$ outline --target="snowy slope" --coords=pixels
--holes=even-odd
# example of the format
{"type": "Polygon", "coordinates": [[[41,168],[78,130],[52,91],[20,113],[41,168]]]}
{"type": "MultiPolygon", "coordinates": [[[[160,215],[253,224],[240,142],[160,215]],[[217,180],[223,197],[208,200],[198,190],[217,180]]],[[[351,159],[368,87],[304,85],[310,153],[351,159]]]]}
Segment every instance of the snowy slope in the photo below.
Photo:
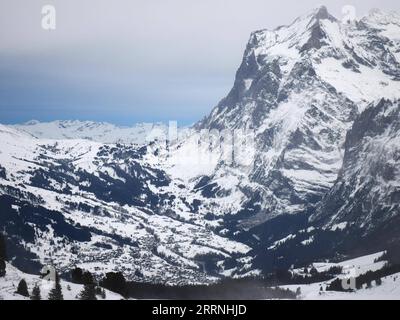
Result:
{"type": "Polygon", "coordinates": [[[114,125],[109,123],[86,121],[64,121],[40,122],[32,120],[26,123],[12,126],[37,138],[44,139],[85,139],[103,143],[124,143],[145,144],[150,142],[157,138],[161,138],[166,135],[167,127],[162,124],[155,124],[147,123],[137,124],[131,127],[123,127],[114,125]]]}
{"type": "MultiPolygon", "coordinates": [[[[54,287],[54,282],[41,279],[39,276],[30,274],[24,273],[7,263],[5,277],[0,277],[0,300],[29,300],[29,298],[20,295],[16,293],[19,282],[23,279],[27,282],[28,288],[28,292],[31,293],[34,286],[36,285],[40,288],[42,300],[46,300],[50,290],[54,287]]],[[[62,289],[64,300],[79,300],[79,295],[83,289],[83,285],[73,283],[62,280],[60,282],[62,289]]],[[[105,300],[122,300],[123,297],[115,293],[105,289],[106,295],[105,300]]],[[[100,300],[102,299],[99,295],[96,299],[100,300]]]]}
{"type": "Polygon", "coordinates": [[[371,288],[365,288],[358,290],[355,292],[344,292],[324,291],[320,293],[320,286],[324,288],[329,283],[316,283],[308,285],[296,285],[282,286],[293,291],[300,287],[302,293],[299,298],[305,300],[400,300],[400,273],[386,277],[382,278],[382,285],[378,286],[374,283],[373,283],[371,288]]]}
{"type": "Polygon", "coordinates": [[[14,244],[36,255],[39,262],[45,264],[53,261],[60,271],[66,271],[76,264],[97,274],[103,274],[108,271],[123,271],[128,279],[143,281],[157,281],[171,283],[201,283],[214,281],[223,274],[245,273],[249,271],[244,259],[250,248],[244,244],[225,237],[217,229],[221,221],[204,219],[205,211],[199,214],[194,211],[194,198],[183,197],[191,192],[179,181],[172,182],[159,167],[157,162],[152,164],[145,149],[127,145],[106,145],[86,140],[49,140],[37,139],[10,127],[0,126],[1,163],[0,188],[1,226],[10,236],[14,244]],[[234,260],[234,265],[225,269],[224,262],[234,260]]]}
{"type": "MultiPolygon", "coordinates": [[[[325,291],[326,288],[333,280],[323,282],[304,285],[294,285],[282,286],[285,288],[295,291],[299,288],[301,289],[300,299],[309,300],[400,300],[400,274],[394,274],[389,276],[382,278],[382,284],[378,285],[373,281],[371,288],[366,288],[366,286],[354,292],[347,292],[325,291]],[[320,290],[321,286],[324,290],[320,290]]],[[[347,278],[350,276],[357,276],[365,273],[369,271],[373,271],[380,270],[386,262],[382,261],[376,262],[376,259],[382,256],[382,251],[378,253],[369,255],[337,263],[314,263],[313,265],[319,272],[324,271],[333,266],[338,266],[343,267],[343,273],[337,278],[347,278]]],[[[300,274],[302,273],[301,268],[293,271],[300,274]]]]}

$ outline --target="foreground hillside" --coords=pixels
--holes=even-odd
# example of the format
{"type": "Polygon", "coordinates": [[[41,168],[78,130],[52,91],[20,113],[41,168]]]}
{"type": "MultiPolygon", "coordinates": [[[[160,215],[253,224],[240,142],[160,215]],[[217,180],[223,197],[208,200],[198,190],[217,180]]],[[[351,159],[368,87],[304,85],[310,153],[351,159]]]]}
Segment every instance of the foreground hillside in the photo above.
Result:
{"type": "MultiPolygon", "coordinates": [[[[35,286],[39,286],[41,293],[42,300],[47,300],[50,291],[54,286],[54,282],[43,280],[37,275],[28,274],[21,271],[9,264],[7,264],[5,277],[0,277],[0,300],[30,300],[30,297],[26,297],[16,293],[19,282],[23,279],[27,282],[29,295],[35,286]]],[[[79,297],[84,288],[83,285],[73,283],[61,280],[62,293],[64,297],[64,300],[79,300],[79,297]]],[[[97,299],[102,300],[120,300],[124,298],[120,295],[107,290],[105,290],[105,297],[97,296],[97,299]]]]}
{"type": "MultiPolygon", "coordinates": [[[[281,287],[287,289],[296,291],[299,287],[301,292],[299,299],[310,300],[396,300],[400,300],[400,272],[398,272],[366,283],[356,290],[349,292],[330,291],[326,289],[335,280],[331,279],[326,281],[309,284],[291,285],[281,287]]],[[[382,255],[383,252],[361,257],[339,263],[315,263],[311,265],[320,273],[330,268],[337,267],[342,268],[342,273],[334,279],[343,279],[349,277],[356,277],[360,275],[365,274],[370,271],[374,272],[382,269],[385,265],[387,261],[377,261],[382,255]]],[[[303,270],[295,270],[296,274],[301,274],[303,270]]]]}

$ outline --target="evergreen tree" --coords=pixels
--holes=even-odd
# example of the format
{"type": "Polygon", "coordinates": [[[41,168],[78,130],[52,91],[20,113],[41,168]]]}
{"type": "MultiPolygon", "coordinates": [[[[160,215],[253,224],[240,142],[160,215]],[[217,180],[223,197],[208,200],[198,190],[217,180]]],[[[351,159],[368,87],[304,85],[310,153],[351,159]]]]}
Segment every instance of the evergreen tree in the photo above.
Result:
{"type": "Polygon", "coordinates": [[[102,290],[104,290],[102,288],[97,286],[95,290],[96,295],[99,296],[102,294],[102,290]]]}
{"type": "Polygon", "coordinates": [[[100,296],[103,300],[106,299],[106,294],[105,289],[98,286],[96,288],[96,296],[100,296]]]}
{"type": "Polygon", "coordinates": [[[0,277],[4,277],[6,273],[6,264],[4,260],[0,259],[0,277]]]}
{"type": "Polygon", "coordinates": [[[106,298],[106,292],[104,288],[101,293],[101,297],[104,301],[106,298]]]}
{"type": "Polygon", "coordinates": [[[31,300],[41,300],[41,294],[40,289],[36,284],[32,291],[31,298],[31,300]]]}
{"type": "Polygon", "coordinates": [[[312,276],[316,276],[318,273],[317,269],[314,267],[312,267],[310,271],[310,273],[312,276]]]}
{"type": "Polygon", "coordinates": [[[277,280],[283,283],[287,283],[291,280],[292,276],[291,272],[289,270],[279,269],[276,272],[276,276],[277,280]]]}
{"type": "Polygon", "coordinates": [[[109,272],[111,273],[107,273],[105,278],[101,281],[100,285],[105,288],[109,290],[120,294],[125,297],[127,296],[129,291],[128,288],[126,281],[122,273],[118,272],[119,273],[109,272]]]}
{"type": "Polygon", "coordinates": [[[25,280],[23,279],[19,282],[16,293],[26,297],[29,297],[29,294],[27,284],[25,280]]]}
{"type": "Polygon", "coordinates": [[[95,284],[91,283],[93,284],[85,284],[83,289],[79,296],[80,300],[97,300],[95,284]]]}
{"type": "Polygon", "coordinates": [[[2,260],[6,261],[7,259],[6,242],[4,235],[1,232],[0,234],[0,260],[2,260]]]}
{"type": "Polygon", "coordinates": [[[85,271],[82,276],[82,284],[94,284],[95,282],[93,275],[88,271],[85,271]]]}
{"type": "Polygon", "coordinates": [[[79,284],[83,284],[82,280],[83,274],[83,270],[80,268],[77,267],[71,271],[71,276],[72,282],[79,284]]]}
{"type": "Polygon", "coordinates": [[[71,272],[71,278],[72,282],[79,284],[91,284],[95,282],[94,279],[93,275],[88,271],[85,271],[80,268],[76,267],[71,272]]]}
{"type": "Polygon", "coordinates": [[[4,235],[1,232],[0,234],[0,277],[4,277],[6,273],[6,264],[5,262],[7,259],[6,244],[4,235]]]}
{"type": "Polygon", "coordinates": [[[59,274],[57,274],[54,288],[50,290],[48,297],[48,300],[64,300],[62,292],[62,288],[60,283],[60,279],[58,275],[59,274]]]}

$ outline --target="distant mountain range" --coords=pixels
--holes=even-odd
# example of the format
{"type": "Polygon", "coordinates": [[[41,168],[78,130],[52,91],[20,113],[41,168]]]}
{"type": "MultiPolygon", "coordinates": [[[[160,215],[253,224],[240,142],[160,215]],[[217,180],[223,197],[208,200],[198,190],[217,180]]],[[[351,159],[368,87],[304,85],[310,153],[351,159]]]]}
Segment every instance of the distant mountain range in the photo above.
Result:
{"type": "Polygon", "coordinates": [[[167,128],[166,125],[160,123],[156,124],[147,123],[137,124],[131,127],[123,127],[114,125],[109,123],[88,121],[65,121],[41,122],[34,120],[21,124],[11,126],[29,134],[38,139],[85,139],[103,143],[145,144],[158,137],[166,133],[167,128]]]}

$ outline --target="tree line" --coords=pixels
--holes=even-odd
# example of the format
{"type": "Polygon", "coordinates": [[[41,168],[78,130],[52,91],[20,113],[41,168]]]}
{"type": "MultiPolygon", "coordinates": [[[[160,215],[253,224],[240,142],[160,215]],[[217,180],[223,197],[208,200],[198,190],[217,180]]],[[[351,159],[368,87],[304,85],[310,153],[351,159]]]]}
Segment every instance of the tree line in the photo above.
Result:
{"type": "MultiPolygon", "coordinates": [[[[372,282],[375,281],[375,284],[378,286],[382,284],[382,278],[395,274],[400,272],[400,264],[386,264],[383,268],[376,271],[369,271],[356,277],[355,280],[356,288],[357,290],[362,289],[365,285],[368,289],[372,287],[372,282]]],[[[336,279],[327,286],[326,291],[338,291],[343,292],[347,291],[350,292],[354,290],[348,289],[343,288],[342,281],[341,279],[336,279]]]]}
{"type": "Polygon", "coordinates": [[[6,268],[7,254],[6,243],[4,235],[0,232],[0,277],[4,277],[6,273],[6,268]]]}

